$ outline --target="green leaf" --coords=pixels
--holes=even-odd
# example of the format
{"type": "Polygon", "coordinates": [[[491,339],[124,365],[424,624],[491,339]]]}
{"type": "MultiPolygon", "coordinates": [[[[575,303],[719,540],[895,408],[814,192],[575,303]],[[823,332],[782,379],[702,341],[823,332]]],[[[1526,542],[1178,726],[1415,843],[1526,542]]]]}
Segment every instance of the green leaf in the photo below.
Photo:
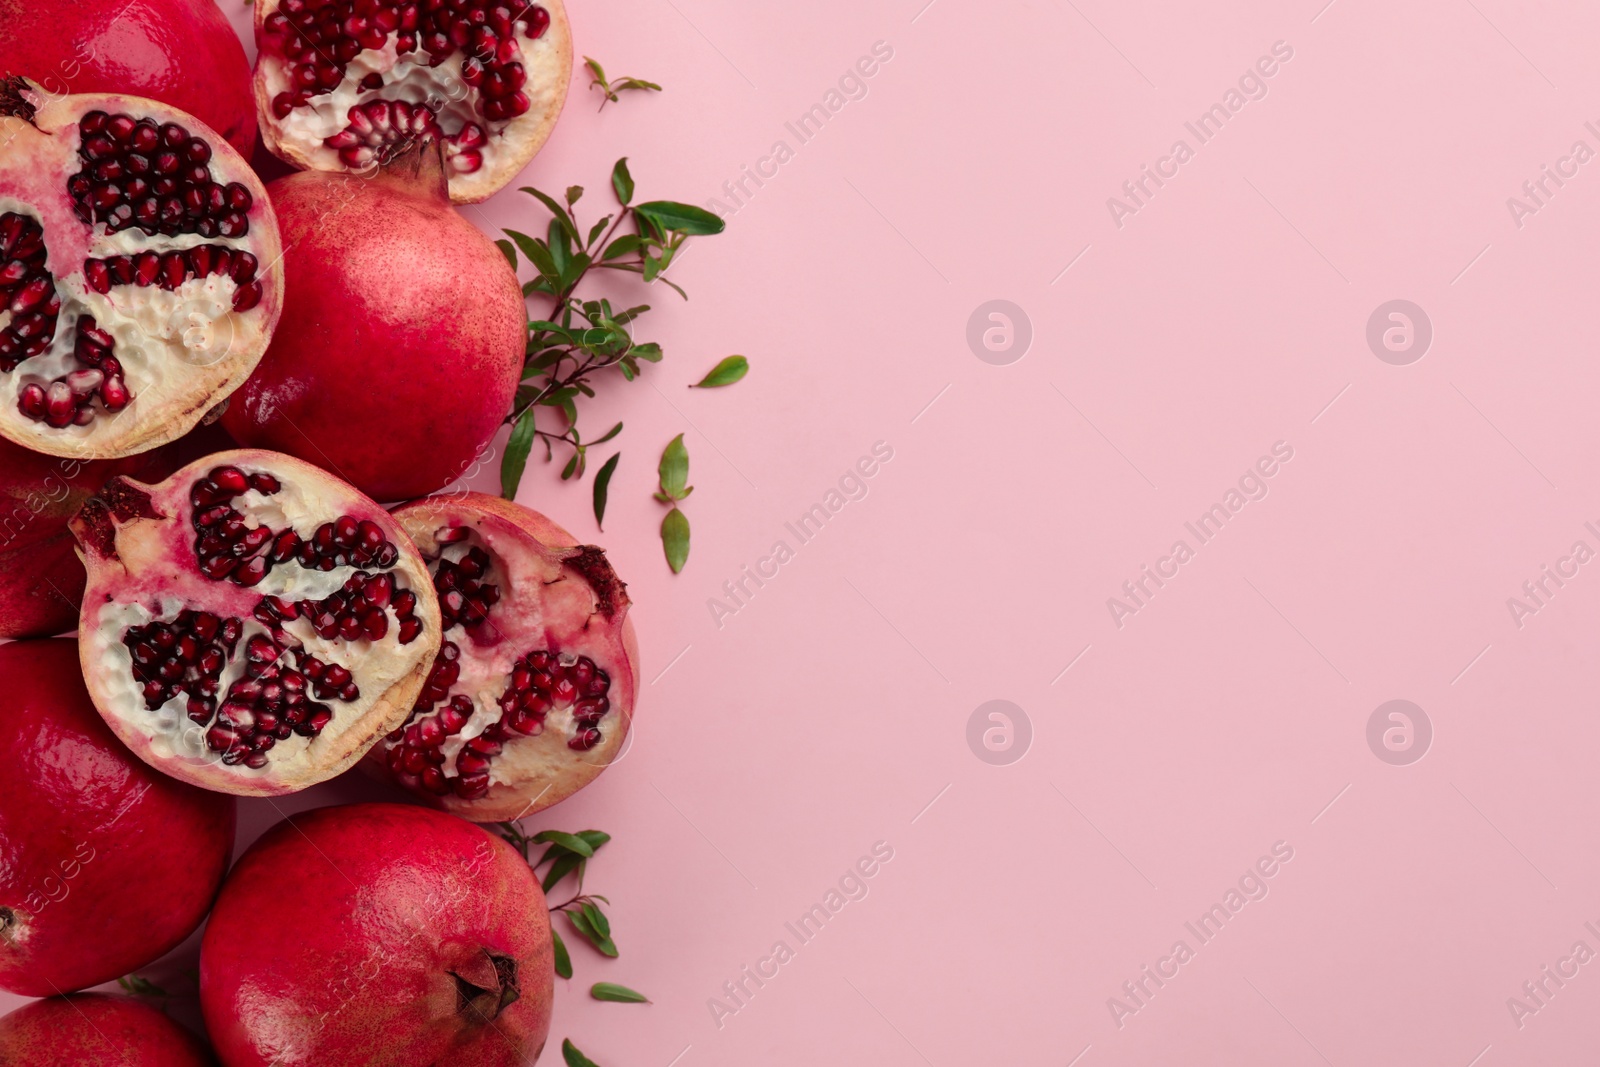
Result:
{"type": "Polygon", "coordinates": [[[617,948],[610,938],[600,933],[594,928],[587,915],[580,911],[566,911],[564,913],[575,930],[598,951],[611,958],[616,958],[619,954],[617,948]]]}
{"type": "Polygon", "coordinates": [[[601,258],[602,263],[637,251],[641,244],[641,239],[638,234],[624,234],[614,239],[603,252],[601,258]]]}
{"type": "Polygon", "coordinates": [[[574,453],[565,466],[561,475],[562,480],[568,480],[577,472],[583,452],[579,451],[574,453]]]}
{"type": "Polygon", "coordinates": [[[583,187],[575,185],[567,188],[565,195],[566,202],[569,207],[573,205],[580,199],[584,192],[583,187]]]}
{"type": "Polygon", "coordinates": [[[600,438],[587,443],[591,447],[608,441],[617,436],[623,428],[623,423],[619,422],[613,428],[600,438]]]}
{"type": "Polygon", "coordinates": [[[598,907],[592,903],[587,902],[582,906],[585,915],[594,929],[604,938],[609,938],[612,933],[608,919],[598,907]]]}
{"type": "Polygon", "coordinates": [[[635,186],[627,165],[627,157],[622,157],[614,166],[612,174],[613,187],[620,203],[625,206],[630,203],[634,193],[635,186]]]}
{"type": "Polygon", "coordinates": [[[546,194],[530,186],[521,187],[521,191],[533,196],[547,207],[566,231],[574,243],[580,242],[580,238],[571,216],[564,206],[546,194]]]}
{"type": "Polygon", "coordinates": [[[653,363],[662,361],[664,355],[659,344],[655,343],[645,343],[634,346],[630,351],[630,355],[653,363]]]}
{"type": "Polygon", "coordinates": [[[595,1000],[625,1003],[650,1003],[647,997],[627,987],[618,984],[601,982],[594,984],[591,988],[591,995],[595,1000]]]}
{"type": "Polygon", "coordinates": [[[543,242],[522,233],[508,229],[504,231],[515,241],[516,245],[535,267],[544,278],[554,281],[558,279],[560,273],[556,266],[549,247],[543,242]]]}
{"type": "Polygon", "coordinates": [[[166,990],[137,974],[131,974],[117,979],[117,983],[125,992],[137,996],[165,997],[169,996],[166,990]]]}
{"type": "Polygon", "coordinates": [[[501,468],[501,485],[503,498],[514,501],[535,436],[535,407],[527,407],[518,419],[508,440],[501,468]]]}
{"type": "Polygon", "coordinates": [[[682,494],[686,484],[689,465],[689,457],[683,441],[683,434],[679,434],[665,447],[658,466],[659,481],[662,492],[675,499],[682,494]]]}
{"type": "Polygon", "coordinates": [[[557,930],[553,926],[551,930],[554,954],[554,968],[557,975],[566,979],[571,979],[573,975],[573,970],[569,954],[564,942],[557,930]]]}
{"type": "Polygon", "coordinates": [[[596,475],[593,488],[593,507],[598,527],[603,531],[603,523],[608,497],[609,483],[620,458],[620,452],[610,457],[596,475]]]}
{"type": "Polygon", "coordinates": [[[564,852],[551,866],[542,883],[542,890],[547,893],[556,885],[584,863],[583,858],[575,854],[564,852]]]}
{"type": "Polygon", "coordinates": [[[563,1039],[562,1053],[567,1067],[599,1067],[574,1046],[569,1039],[563,1039]]]}
{"type": "Polygon", "coordinates": [[[513,270],[517,270],[518,262],[515,248],[511,242],[504,239],[498,239],[494,242],[500,249],[507,259],[513,270]]]}
{"type": "Polygon", "coordinates": [[[710,388],[726,386],[738,382],[747,374],[749,367],[748,360],[743,355],[734,355],[721,360],[694,388],[710,388]]]}
{"type": "Polygon", "coordinates": [[[667,560],[672,571],[676,574],[681,572],[689,555],[690,541],[690,530],[689,521],[679,509],[675,507],[664,517],[661,527],[661,535],[667,560]]]}
{"type": "Polygon", "coordinates": [[[584,60],[585,64],[590,70],[592,75],[598,83],[604,86],[609,86],[602,66],[598,61],[585,55],[584,60]]]}
{"type": "Polygon", "coordinates": [[[592,246],[601,237],[612,220],[612,216],[608,215],[600,219],[591,227],[585,247],[592,246]]]}
{"type": "Polygon", "coordinates": [[[578,832],[577,836],[585,840],[596,852],[613,838],[607,833],[596,830],[586,830],[578,832]]]}
{"type": "Polygon", "coordinates": [[[653,201],[638,205],[634,208],[635,212],[654,222],[660,229],[692,235],[712,235],[720,233],[725,229],[725,222],[714,214],[696,206],[669,201],[653,201]]]}
{"type": "Polygon", "coordinates": [[[565,850],[587,858],[594,856],[594,849],[587,841],[578,835],[552,830],[547,830],[534,835],[532,840],[538,843],[548,843],[558,845],[565,850]]]}
{"type": "Polygon", "coordinates": [[[663,90],[661,85],[642,79],[634,77],[625,77],[610,85],[613,92],[628,90],[645,90],[659,92],[663,90]]]}

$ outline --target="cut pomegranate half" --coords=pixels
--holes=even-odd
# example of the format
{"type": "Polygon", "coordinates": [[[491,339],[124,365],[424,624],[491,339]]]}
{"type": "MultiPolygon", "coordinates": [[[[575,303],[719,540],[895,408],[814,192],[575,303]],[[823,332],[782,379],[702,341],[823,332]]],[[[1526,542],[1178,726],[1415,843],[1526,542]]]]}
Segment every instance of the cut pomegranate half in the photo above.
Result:
{"type": "Polygon", "coordinates": [[[476,822],[504,821],[543,810],[587,785],[623,753],[636,702],[638,650],[625,589],[599,547],[578,545],[571,535],[540,514],[495,497],[468,493],[421,500],[398,508],[394,515],[426,556],[442,611],[444,642],[409,719],[369,753],[365,766],[396,781],[433,804],[476,822]]]}
{"type": "Polygon", "coordinates": [[[503,187],[532,159],[548,138],[563,107],[571,75],[572,49],[569,24],[561,0],[515,3],[498,0],[257,0],[255,94],[264,143],[274,154],[304,169],[364,170],[384,161],[396,148],[421,138],[437,139],[446,147],[452,200],[477,203],[503,187]]]}
{"type": "Polygon", "coordinates": [[[137,755],[176,778],[242,796],[293,792],[340,773],[408,715],[440,649],[438,606],[424,561],[392,517],[356,490],[309,464],[272,452],[238,450],[200,459],[154,487],[116,477],[72,521],[89,574],[79,625],[80,656],[91,695],[107,723],[137,755]]]}
{"type": "Polygon", "coordinates": [[[22,78],[0,79],[0,352],[0,435],[38,452],[77,459],[116,458],[143,452],[184,435],[249,376],[265,350],[281,310],[282,272],[277,221],[260,181],[228,142],[188,114],[149,100],[102,94],[47,98],[22,78]]]}

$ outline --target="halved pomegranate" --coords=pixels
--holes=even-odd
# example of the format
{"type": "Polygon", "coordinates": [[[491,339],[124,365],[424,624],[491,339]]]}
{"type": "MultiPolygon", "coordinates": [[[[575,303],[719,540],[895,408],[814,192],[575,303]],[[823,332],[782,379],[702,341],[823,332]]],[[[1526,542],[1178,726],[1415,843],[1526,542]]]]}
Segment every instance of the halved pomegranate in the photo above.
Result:
{"type": "Polygon", "coordinates": [[[623,752],[636,701],[638,650],[625,589],[599,547],[578,545],[571,535],[540,514],[495,497],[466,493],[421,500],[396,509],[395,517],[426,556],[442,611],[444,642],[409,719],[369,753],[364,765],[450,812],[478,822],[510,820],[545,809],[587,785],[623,752]]]}
{"type": "Polygon", "coordinates": [[[149,100],[102,94],[48,98],[20,77],[0,80],[0,431],[0,435],[36,451],[79,459],[123,457],[182,437],[249,375],[264,352],[280,313],[282,280],[277,222],[263,187],[243,159],[220,136],[186,113],[149,100]]]}
{"type": "Polygon", "coordinates": [[[437,603],[425,564],[396,522],[371,500],[316,467],[277,453],[237,449],[192,463],[155,487],[115,477],[72,521],[89,573],[79,628],[80,655],[90,692],[103,718],[137,755],[174,777],[220,791],[249,796],[291,793],[336,775],[354,763],[376,740],[405,721],[441,645],[437,603]]]}
{"type": "Polygon", "coordinates": [[[363,170],[381,162],[396,147],[426,136],[441,141],[449,159],[451,197],[458,202],[480,202],[507,184],[544,145],[563,107],[571,75],[572,53],[570,29],[561,0],[515,3],[498,0],[257,0],[255,97],[264,143],[273,153],[302,168],[363,170]]]}

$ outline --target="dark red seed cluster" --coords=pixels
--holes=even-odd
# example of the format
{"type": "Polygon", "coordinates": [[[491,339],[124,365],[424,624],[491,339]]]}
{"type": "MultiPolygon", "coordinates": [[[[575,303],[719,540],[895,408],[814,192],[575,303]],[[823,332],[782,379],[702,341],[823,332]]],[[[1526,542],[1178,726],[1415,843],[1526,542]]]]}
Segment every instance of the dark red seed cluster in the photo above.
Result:
{"type": "Polygon", "coordinates": [[[243,633],[242,622],[236,618],[221,618],[210,613],[183,611],[172,621],[130,627],[123,636],[123,644],[130,650],[133,677],[142,684],[142,694],[147,708],[154,711],[181,693],[188,694],[187,716],[204,726],[215,713],[221,674],[243,633]]]}
{"type": "Polygon", "coordinates": [[[223,754],[222,763],[232,765],[242,763],[255,769],[266,765],[270,748],[294,734],[315,738],[331,720],[334,711],[320,700],[351,702],[359,699],[359,690],[349,670],[336,664],[327,664],[297,649],[288,649],[264,635],[254,635],[245,644],[245,675],[232,683],[212,725],[205,734],[208,747],[223,754]]]}
{"type": "Polygon", "coordinates": [[[172,291],[189,279],[213,275],[230,277],[237,286],[232,302],[233,309],[242,313],[258,306],[263,293],[262,282],[257,279],[258,260],[252,253],[219,245],[203,245],[161,254],[145,252],[130,256],[116,256],[105,259],[87,259],[83,268],[88,288],[105,295],[115,285],[154,286],[172,291]]]}
{"type": "Polygon", "coordinates": [[[54,338],[60,304],[53,277],[46,266],[47,254],[41,225],[31,217],[13,212],[0,213],[0,312],[10,313],[10,321],[0,332],[0,371],[13,371],[22,361],[46,351],[54,338]]]}
{"type": "Polygon", "coordinates": [[[208,165],[212,158],[212,146],[180,125],[91,110],[79,121],[81,169],[67,181],[81,221],[104,223],[112,233],[137,225],[146,235],[192,233],[207,237],[239,238],[248,233],[253,196],[247,187],[235,181],[225,185],[214,182],[208,165]]]}
{"type": "Polygon", "coordinates": [[[423,625],[416,617],[417,597],[409,590],[397,590],[392,573],[369,575],[359,572],[347,580],[341,590],[320,601],[301,601],[295,606],[298,612],[303,613],[319,636],[325,639],[358,639],[381,640],[388,632],[389,624],[385,609],[392,607],[399,625],[399,643],[408,644],[420,634],[423,625]]]}
{"type": "Polygon", "coordinates": [[[443,558],[438,561],[433,577],[440,604],[443,629],[447,631],[457,626],[474,627],[485,621],[490,611],[500,598],[499,586],[481,580],[487,575],[491,561],[489,555],[481,548],[474,546],[456,563],[443,558]]]}
{"type": "Polygon", "coordinates": [[[533,732],[522,725],[531,719],[541,726],[548,711],[555,706],[572,705],[574,718],[579,727],[577,735],[569,741],[569,747],[580,750],[591,749],[603,739],[598,724],[609,710],[609,676],[588,657],[580,657],[570,664],[563,664],[554,652],[537,649],[516,662],[506,690],[499,699],[503,720],[522,733],[533,732]]]}
{"type": "MultiPolygon", "coordinates": [[[[348,65],[364,50],[381,50],[392,35],[397,56],[424,51],[431,66],[438,66],[454,53],[465,52],[461,79],[477,91],[477,107],[488,122],[502,122],[526,113],[532,105],[523,89],[527,78],[516,37],[539,38],[549,29],[550,15],[543,7],[496,0],[286,0],[265,20],[264,27],[286,60],[291,88],[277,95],[270,106],[280,120],[315,97],[333,91],[343,82],[348,65]]],[[[361,80],[361,89],[371,91],[382,88],[382,75],[370,74],[361,80]]],[[[356,142],[333,144],[339,150],[356,150],[356,142]]]]}
{"type": "Polygon", "coordinates": [[[18,407],[27,418],[44,422],[54,428],[88,424],[95,416],[94,402],[98,399],[106,411],[114,413],[123,410],[132,398],[125,381],[122,367],[114,355],[115,341],[109,333],[98,328],[94,317],[82,315],[77,319],[74,355],[81,367],[49,383],[29,382],[19,392],[18,407]]]}

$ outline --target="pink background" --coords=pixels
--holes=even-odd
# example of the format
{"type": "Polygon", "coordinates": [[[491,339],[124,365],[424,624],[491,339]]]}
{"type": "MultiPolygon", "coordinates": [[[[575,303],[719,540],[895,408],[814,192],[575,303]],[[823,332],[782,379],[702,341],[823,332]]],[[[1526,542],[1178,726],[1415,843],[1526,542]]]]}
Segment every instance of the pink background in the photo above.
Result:
{"type": "MultiPolygon", "coordinates": [[[[1593,320],[1600,161],[1589,162],[1519,228],[1506,203],[1600,121],[1600,9],[1491,0],[1115,3],[1104,0],[909,0],[772,5],[724,0],[573,0],[578,51],[667,87],[597,111],[581,74],[556,136],[524,177],[548,190],[584,183],[592,220],[613,159],[628,154],[643,196],[706,202],[785,139],[795,154],[674,271],[691,303],[655,289],[645,330],[669,355],[638,384],[612,383],[585,422],[627,421],[606,533],[595,531],[587,492],[536,461],[520,498],[607,547],[634,594],[647,684],[632,754],[581,795],[527,825],[613,832],[589,885],[612,898],[620,961],[573,946],[577,980],[561,984],[551,1048],[568,1036],[605,1067],[783,1064],[1250,1064],[1539,1065],[1587,1063],[1600,1036],[1600,962],[1590,962],[1520,1027],[1506,1003],[1581,940],[1600,952],[1600,864],[1594,848],[1600,562],[1590,562],[1519,628],[1506,602],[1600,523],[1593,320]],[[1121,629],[1105,603],[1175,541],[1279,440],[1294,458],[1121,629]],[[681,431],[692,455],[694,554],[674,579],[655,539],[654,458],[681,431]],[[1019,304],[1035,332],[1024,359],[1002,367],[980,361],[965,341],[969,315],[992,298],[1019,304]],[[1367,718],[1391,698],[1419,704],[1435,731],[1425,759],[1395,767],[1367,747],[1367,718]],[[1366,345],[1367,317],[1393,298],[1421,305],[1435,333],[1421,361],[1390,366],[1366,345]],[[966,743],[973,709],[999,698],[1025,709],[1033,740],[1020,763],[986,765],[966,743]],[[880,440],[895,454],[809,545],[784,531],[880,440]],[[895,855],[809,945],[785,930],[881,840],[895,855]],[[1209,945],[1185,930],[1280,840],[1294,854],[1209,945]],[[1280,40],[1294,53],[1209,144],[1184,130],[1280,40]],[[808,144],[785,130],[880,40],[894,55],[808,144]],[[1119,229],[1105,202],[1182,137],[1196,154],[1119,229]],[[1106,1002],[1182,938],[1195,955],[1120,1028],[1106,1002]],[[781,538],[796,556],[719,628],[707,604],[781,538]],[[797,954],[719,1026],[707,1003],[782,938],[797,954]],[[752,357],[750,378],[727,391],[683,388],[732,351],[752,357]],[[598,979],[645,990],[651,1006],[595,1004],[585,992],[598,979]]],[[[251,837],[286,812],[376,792],[344,781],[285,801],[244,803],[251,837]]],[[[543,228],[536,203],[510,190],[473,213],[486,228],[543,228]]]]}

